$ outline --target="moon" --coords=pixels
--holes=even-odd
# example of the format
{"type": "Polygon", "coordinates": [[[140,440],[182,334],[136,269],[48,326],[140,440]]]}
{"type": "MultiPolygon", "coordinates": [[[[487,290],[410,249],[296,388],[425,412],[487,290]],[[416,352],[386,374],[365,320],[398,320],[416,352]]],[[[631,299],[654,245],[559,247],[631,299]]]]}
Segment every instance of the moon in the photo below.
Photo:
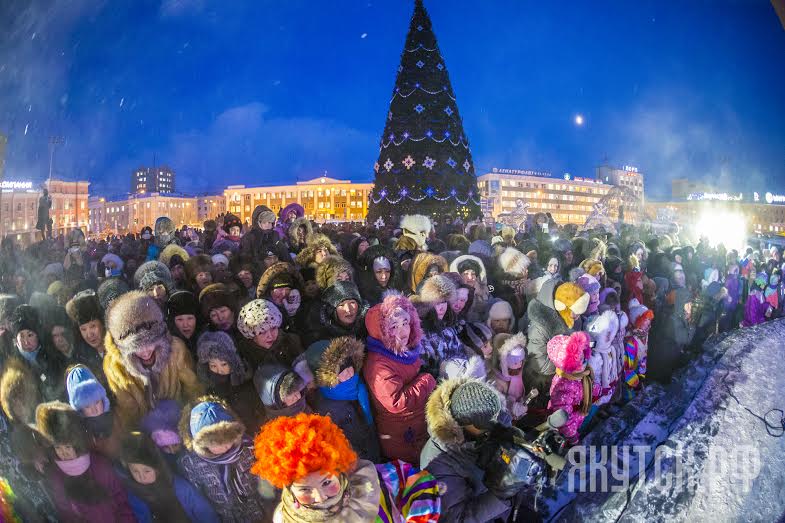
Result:
{"type": "Polygon", "coordinates": [[[584,124],[584,117],[580,114],[579,114],[575,116],[574,120],[576,125],[581,126],[584,124]]]}

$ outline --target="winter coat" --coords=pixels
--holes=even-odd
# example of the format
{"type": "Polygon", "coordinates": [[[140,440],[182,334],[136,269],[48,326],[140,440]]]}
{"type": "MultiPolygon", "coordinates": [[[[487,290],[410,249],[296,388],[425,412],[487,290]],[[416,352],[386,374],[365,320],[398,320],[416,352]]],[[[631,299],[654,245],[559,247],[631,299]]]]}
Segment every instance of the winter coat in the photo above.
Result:
{"type": "Polygon", "coordinates": [[[742,323],[743,328],[759,324],[765,322],[767,318],[765,315],[770,306],[768,302],[763,297],[761,291],[756,293],[750,293],[745,304],[744,315],[744,319],[742,323]]]}
{"type": "Polygon", "coordinates": [[[618,385],[618,374],[615,359],[613,343],[618,332],[618,318],[615,312],[609,310],[599,315],[589,324],[588,331],[595,343],[588,363],[594,373],[594,381],[592,403],[597,406],[606,404],[610,401],[618,385]]]}
{"type": "Polygon", "coordinates": [[[209,501],[223,523],[243,523],[257,521],[265,521],[265,508],[258,487],[259,480],[250,470],[255,461],[252,444],[249,443],[244,447],[238,460],[234,465],[240,472],[239,476],[243,489],[250,494],[242,499],[234,492],[227,489],[224,485],[222,466],[214,464],[204,460],[192,451],[186,453],[180,458],[179,466],[182,476],[196,487],[209,501]]]}
{"type": "Polygon", "coordinates": [[[34,377],[43,401],[53,401],[65,398],[64,374],[65,376],[65,358],[55,349],[42,344],[40,347],[34,363],[29,362],[19,354],[16,344],[14,342],[11,348],[13,351],[11,358],[19,361],[34,377]]]}
{"type": "Polygon", "coordinates": [[[568,418],[567,422],[558,430],[571,442],[576,442],[578,438],[578,430],[586,416],[580,412],[580,406],[583,400],[583,383],[579,380],[572,380],[558,375],[554,375],[549,392],[550,396],[548,405],[548,409],[555,411],[559,409],[566,411],[568,418]]]}
{"type": "Polygon", "coordinates": [[[382,301],[382,295],[388,290],[402,290],[403,286],[403,278],[402,271],[398,262],[398,258],[393,251],[384,245],[379,244],[369,247],[359,258],[358,265],[357,284],[364,299],[368,302],[370,306],[376,305],[382,301]],[[373,261],[379,257],[383,257],[387,259],[390,264],[390,275],[387,287],[384,288],[380,286],[375,277],[373,266],[373,261]]]}
{"type": "Polygon", "coordinates": [[[252,214],[252,228],[244,234],[240,241],[239,250],[240,255],[244,256],[254,261],[259,268],[262,268],[262,263],[268,252],[272,252],[277,256],[280,261],[290,261],[288,251],[285,246],[281,241],[281,237],[277,231],[272,229],[266,231],[261,229],[258,224],[259,214],[270,209],[265,206],[257,205],[252,214]]]}
{"type": "Polygon", "coordinates": [[[529,304],[527,312],[529,318],[527,356],[524,366],[524,381],[529,388],[538,388],[539,394],[531,403],[531,407],[544,408],[547,403],[552,378],[555,372],[555,367],[548,357],[547,350],[547,342],[556,335],[565,335],[571,332],[555,308],[554,303],[554,296],[556,288],[560,282],[552,278],[544,283],[536,299],[529,304]]]}
{"type": "Polygon", "coordinates": [[[313,234],[313,229],[310,221],[304,217],[298,217],[288,226],[287,233],[287,238],[289,247],[289,251],[295,255],[300,253],[307,245],[307,241],[313,234]],[[297,230],[301,227],[305,227],[305,234],[302,242],[299,241],[297,235],[297,230]]]}
{"type": "Polygon", "coordinates": [[[424,363],[424,368],[436,378],[440,377],[442,364],[449,360],[458,358],[463,359],[467,356],[454,326],[449,325],[443,320],[439,320],[432,308],[422,322],[423,336],[420,343],[420,356],[424,363]]]}
{"type": "MultiPolygon", "coordinates": [[[[183,510],[192,522],[197,523],[219,523],[219,519],[214,509],[201,493],[190,483],[177,474],[173,474],[174,478],[173,484],[175,495],[182,506],[183,510]]],[[[129,503],[132,508],[137,521],[140,523],[154,523],[154,519],[146,503],[129,491],[129,503]]]]}
{"type": "Polygon", "coordinates": [[[525,349],[527,342],[527,338],[521,333],[513,335],[501,335],[508,336],[497,350],[494,350],[491,366],[493,370],[488,376],[492,378],[494,386],[504,398],[507,411],[510,412],[514,419],[519,419],[523,414],[524,401],[526,397],[526,384],[523,380],[523,373],[519,376],[509,376],[506,363],[509,355],[516,347],[521,346],[525,349]],[[520,394],[516,395],[510,392],[511,381],[518,378],[521,380],[520,394]]]}
{"type": "Polygon", "coordinates": [[[370,336],[366,339],[369,350],[363,369],[363,375],[366,379],[374,409],[376,426],[383,455],[392,459],[399,459],[411,463],[417,463],[421,449],[428,439],[425,418],[425,406],[428,397],[437,384],[432,374],[419,372],[423,362],[416,357],[410,361],[395,354],[384,346],[380,340],[370,336]]]}
{"type": "Polygon", "coordinates": [[[496,497],[483,483],[485,471],[478,465],[479,456],[475,443],[465,440],[463,430],[451,415],[449,404],[452,393],[467,379],[449,380],[449,386],[442,385],[429,399],[426,412],[428,429],[430,436],[421,453],[419,463],[421,468],[431,473],[437,481],[446,485],[446,494],[442,496],[442,520],[450,522],[481,523],[493,521],[497,518],[506,521],[511,507],[510,502],[496,497]]]}
{"type": "Polygon", "coordinates": [[[634,330],[633,334],[625,338],[624,373],[624,378],[626,386],[626,396],[628,399],[633,397],[636,391],[639,391],[643,385],[643,381],[646,377],[647,367],[647,345],[640,335],[636,335],[634,330]]]}
{"type": "Polygon", "coordinates": [[[52,464],[47,475],[47,483],[59,515],[59,521],[64,522],[125,522],[132,523],[136,521],[129,504],[126,491],[119,478],[115,473],[110,462],[100,455],[90,453],[91,465],[82,477],[85,478],[89,475],[97,484],[105,490],[107,496],[102,503],[94,504],[87,504],[70,498],[66,493],[64,481],[67,476],[52,464]]]}
{"type": "Polygon", "coordinates": [[[298,335],[280,331],[277,339],[268,350],[257,345],[251,340],[244,338],[241,339],[238,345],[238,351],[242,357],[249,365],[251,372],[255,372],[259,366],[267,364],[277,363],[288,367],[292,367],[296,359],[304,352],[298,335]]]}
{"type": "Polygon", "coordinates": [[[194,372],[194,363],[188,350],[179,338],[172,337],[169,354],[165,356],[160,354],[156,357],[168,357],[168,361],[157,378],[155,391],[146,390],[150,385],[149,378],[138,374],[125,363],[119,348],[115,344],[109,332],[105,339],[106,353],[103,364],[104,371],[110,388],[116,399],[115,416],[119,417],[122,426],[126,428],[135,427],[144,415],[152,409],[149,392],[152,392],[153,402],[164,399],[172,399],[182,403],[192,400],[203,393],[203,388],[194,372]]]}

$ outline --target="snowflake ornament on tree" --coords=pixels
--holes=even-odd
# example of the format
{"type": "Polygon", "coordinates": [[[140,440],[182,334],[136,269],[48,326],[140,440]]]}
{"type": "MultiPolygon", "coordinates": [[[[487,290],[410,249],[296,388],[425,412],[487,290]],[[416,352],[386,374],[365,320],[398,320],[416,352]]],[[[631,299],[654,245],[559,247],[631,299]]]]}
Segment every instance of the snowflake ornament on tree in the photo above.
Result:
{"type": "Polygon", "coordinates": [[[414,159],[409,155],[403,160],[403,164],[408,171],[415,163],[416,163],[414,159]]]}

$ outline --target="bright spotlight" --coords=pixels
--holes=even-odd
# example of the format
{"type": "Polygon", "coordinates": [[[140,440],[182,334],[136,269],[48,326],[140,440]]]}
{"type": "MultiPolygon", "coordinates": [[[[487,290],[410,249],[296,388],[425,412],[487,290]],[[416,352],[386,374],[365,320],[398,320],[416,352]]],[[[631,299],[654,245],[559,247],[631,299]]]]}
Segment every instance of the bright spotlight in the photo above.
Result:
{"type": "Polygon", "coordinates": [[[746,220],[744,216],[737,212],[726,211],[715,209],[701,214],[696,225],[696,231],[700,237],[707,238],[711,246],[716,246],[722,243],[728,250],[733,249],[741,250],[745,247],[747,240],[746,220]]]}

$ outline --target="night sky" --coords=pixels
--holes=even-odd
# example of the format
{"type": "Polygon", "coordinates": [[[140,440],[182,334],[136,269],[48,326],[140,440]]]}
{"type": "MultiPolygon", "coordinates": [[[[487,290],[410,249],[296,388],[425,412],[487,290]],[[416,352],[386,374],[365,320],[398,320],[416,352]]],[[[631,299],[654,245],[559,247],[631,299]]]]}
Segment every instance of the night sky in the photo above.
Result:
{"type": "MultiPolygon", "coordinates": [[[[67,142],[56,151],[55,175],[92,181],[91,193],[109,196],[129,191],[130,172],[139,165],[167,164],[176,170],[178,190],[192,192],[217,191],[232,183],[261,184],[308,179],[322,174],[359,181],[370,181],[413,1],[224,0],[90,1],[1,0],[0,5],[0,131],[9,136],[5,179],[42,181],[48,175],[48,136],[63,135],[67,142]]],[[[646,176],[647,196],[668,197],[673,176],[719,181],[723,189],[760,190],[785,183],[785,32],[768,0],[547,2],[507,0],[425,0],[453,85],[479,175],[494,166],[590,176],[604,157],[612,164],[637,166],[646,176]],[[582,127],[574,123],[578,113],[586,119],[582,127]]]]}

